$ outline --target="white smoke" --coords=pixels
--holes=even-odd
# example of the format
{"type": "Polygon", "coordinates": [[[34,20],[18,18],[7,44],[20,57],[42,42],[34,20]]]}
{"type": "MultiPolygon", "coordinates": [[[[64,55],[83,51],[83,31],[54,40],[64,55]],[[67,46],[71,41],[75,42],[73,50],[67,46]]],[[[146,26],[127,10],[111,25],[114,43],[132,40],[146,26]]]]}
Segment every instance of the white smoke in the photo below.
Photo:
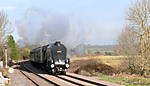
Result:
{"type": "Polygon", "coordinates": [[[80,44],[82,44],[85,42],[86,38],[86,33],[85,29],[84,24],[81,23],[77,18],[70,16],[66,16],[62,14],[56,13],[52,13],[45,11],[37,9],[28,9],[23,17],[23,18],[16,22],[18,33],[21,39],[20,40],[20,45],[42,45],[46,44],[51,43],[58,40],[63,42],[67,47],[72,48],[80,44]]]}

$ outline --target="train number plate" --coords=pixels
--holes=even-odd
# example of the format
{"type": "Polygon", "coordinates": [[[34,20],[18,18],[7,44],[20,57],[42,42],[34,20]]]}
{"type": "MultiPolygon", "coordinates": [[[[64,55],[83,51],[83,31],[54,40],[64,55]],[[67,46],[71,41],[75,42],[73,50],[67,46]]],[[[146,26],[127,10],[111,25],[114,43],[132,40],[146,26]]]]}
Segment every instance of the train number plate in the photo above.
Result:
{"type": "Polygon", "coordinates": [[[62,51],[57,51],[57,53],[62,53],[62,51]]]}

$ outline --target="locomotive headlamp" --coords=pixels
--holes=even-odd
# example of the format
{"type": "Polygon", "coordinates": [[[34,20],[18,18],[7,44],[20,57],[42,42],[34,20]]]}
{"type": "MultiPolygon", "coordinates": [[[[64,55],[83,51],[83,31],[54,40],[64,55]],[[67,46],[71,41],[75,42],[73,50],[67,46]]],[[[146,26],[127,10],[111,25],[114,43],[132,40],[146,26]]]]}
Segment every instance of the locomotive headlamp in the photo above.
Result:
{"type": "Polygon", "coordinates": [[[69,68],[69,64],[64,65],[68,68],[69,68]]]}
{"type": "Polygon", "coordinates": [[[66,61],[67,64],[69,62],[67,58],[66,61]]]}
{"type": "Polygon", "coordinates": [[[69,63],[69,59],[66,59],[66,63],[69,63]]]}
{"type": "Polygon", "coordinates": [[[51,64],[51,68],[54,68],[55,65],[53,64],[51,64]]]}

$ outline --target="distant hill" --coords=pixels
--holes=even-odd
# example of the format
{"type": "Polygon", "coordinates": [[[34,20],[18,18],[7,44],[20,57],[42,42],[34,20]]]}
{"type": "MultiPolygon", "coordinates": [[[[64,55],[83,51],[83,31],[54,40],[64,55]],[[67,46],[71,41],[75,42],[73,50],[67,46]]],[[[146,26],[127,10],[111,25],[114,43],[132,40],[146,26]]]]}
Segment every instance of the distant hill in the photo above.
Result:
{"type": "Polygon", "coordinates": [[[111,53],[111,56],[114,52],[114,47],[117,45],[92,45],[86,44],[88,45],[82,44],[80,45],[79,45],[74,48],[70,51],[71,54],[81,56],[88,54],[103,54],[104,55],[109,54],[110,55],[111,53]]]}
{"type": "Polygon", "coordinates": [[[114,50],[114,47],[117,45],[85,45],[85,49],[88,50],[88,49],[97,50],[114,50]]]}

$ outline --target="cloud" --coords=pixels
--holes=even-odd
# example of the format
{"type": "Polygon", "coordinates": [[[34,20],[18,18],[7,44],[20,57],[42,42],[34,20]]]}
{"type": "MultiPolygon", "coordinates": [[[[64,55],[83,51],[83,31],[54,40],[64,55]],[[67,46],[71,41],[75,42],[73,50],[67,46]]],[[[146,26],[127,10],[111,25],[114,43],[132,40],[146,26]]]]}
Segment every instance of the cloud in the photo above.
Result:
{"type": "Polygon", "coordinates": [[[0,6],[0,12],[1,10],[5,11],[8,10],[6,11],[11,10],[15,10],[17,8],[14,6],[0,6]]]}

